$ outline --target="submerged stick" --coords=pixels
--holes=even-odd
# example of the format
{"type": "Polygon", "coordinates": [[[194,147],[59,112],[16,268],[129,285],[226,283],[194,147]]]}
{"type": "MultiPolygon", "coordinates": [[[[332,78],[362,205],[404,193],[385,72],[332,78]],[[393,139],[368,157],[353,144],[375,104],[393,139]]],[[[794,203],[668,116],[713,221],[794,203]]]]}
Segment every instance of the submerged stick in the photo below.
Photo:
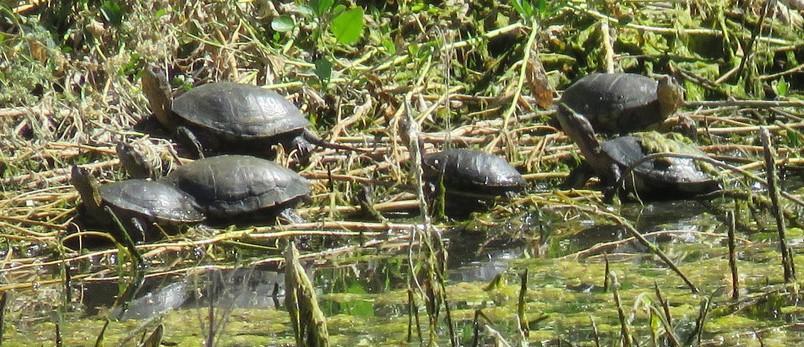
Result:
{"type": "Polygon", "coordinates": [[[593,316],[590,314],[589,316],[591,324],[593,336],[593,340],[595,344],[596,347],[600,347],[600,342],[598,330],[596,323],[593,316]]]}
{"type": "Polygon", "coordinates": [[[4,316],[5,310],[8,300],[8,293],[7,291],[3,291],[0,295],[0,345],[2,345],[3,338],[4,324],[4,316]]]}
{"type": "Polygon", "coordinates": [[[519,323],[519,328],[520,334],[525,337],[529,337],[529,329],[527,321],[525,314],[525,299],[527,291],[528,270],[527,267],[521,275],[521,284],[518,301],[517,308],[517,312],[519,323]]]}
{"type": "Polygon", "coordinates": [[[765,151],[764,154],[766,165],[766,174],[768,193],[772,203],[771,210],[775,218],[779,237],[779,245],[781,253],[785,282],[789,282],[795,279],[791,265],[792,261],[787,244],[784,218],[781,212],[780,195],[778,178],[776,173],[775,158],[775,152],[771,142],[770,133],[767,128],[761,126],[760,133],[760,138],[765,151]]]}
{"type": "Polygon", "coordinates": [[[286,287],[285,300],[285,306],[288,311],[297,346],[329,346],[329,338],[326,319],[318,304],[315,293],[315,288],[307,276],[299,261],[299,252],[291,240],[285,250],[285,283],[286,287]]]}
{"type": "Polygon", "coordinates": [[[630,347],[632,343],[632,339],[630,331],[624,311],[619,293],[619,284],[615,273],[610,273],[611,279],[613,296],[618,313],[619,320],[621,325],[621,339],[623,347],[630,347]]]}
{"type": "Polygon", "coordinates": [[[604,275],[603,292],[608,292],[610,282],[609,280],[610,270],[610,266],[606,251],[603,254],[605,265],[604,271],[604,275]]]}
{"type": "Polygon", "coordinates": [[[733,211],[728,211],[726,215],[728,230],[729,265],[732,278],[732,300],[739,300],[739,279],[736,261],[736,250],[735,233],[736,225],[735,216],[733,211]]]}

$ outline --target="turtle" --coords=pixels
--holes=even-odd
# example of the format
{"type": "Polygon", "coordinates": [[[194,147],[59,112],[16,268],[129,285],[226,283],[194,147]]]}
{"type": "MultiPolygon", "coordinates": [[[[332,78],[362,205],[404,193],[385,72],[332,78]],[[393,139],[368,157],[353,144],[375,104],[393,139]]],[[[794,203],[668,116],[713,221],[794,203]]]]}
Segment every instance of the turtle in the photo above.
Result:
{"type": "Polygon", "coordinates": [[[162,182],[143,179],[132,179],[100,185],[96,179],[85,169],[74,165],[71,170],[70,182],[76,188],[82,200],[82,204],[79,210],[82,217],[87,223],[102,226],[115,226],[113,220],[106,210],[107,206],[122,223],[132,240],[139,241],[145,241],[158,238],[156,231],[149,226],[155,223],[169,231],[177,230],[180,226],[204,222],[206,218],[199,205],[193,197],[171,185],[162,182]]]}
{"type": "Polygon", "coordinates": [[[147,155],[130,143],[123,142],[121,141],[116,144],[115,148],[118,159],[125,172],[132,178],[139,179],[157,179],[162,174],[160,165],[155,164],[153,160],[147,155]]]}
{"type": "Polygon", "coordinates": [[[309,182],[297,173],[266,159],[244,155],[222,155],[201,159],[181,166],[162,179],[194,197],[212,222],[242,221],[267,217],[281,216],[292,222],[302,222],[301,218],[295,214],[294,207],[301,201],[306,199],[310,193],[309,182]]]}
{"type": "Polygon", "coordinates": [[[702,156],[706,155],[696,147],[682,140],[682,135],[667,137],[654,131],[621,136],[599,143],[588,119],[570,109],[566,105],[560,104],[563,109],[558,118],[564,131],[577,144],[586,161],[571,172],[564,184],[565,188],[577,188],[583,186],[590,176],[597,175],[606,187],[605,200],[610,201],[616,191],[624,199],[631,193],[643,200],[663,200],[692,198],[714,192],[721,189],[720,182],[712,176],[713,169],[706,164],[698,164],[691,158],[666,157],[647,160],[639,164],[630,171],[632,175],[623,179],[624,186],[615,187],[624,171],[652,153],[670,151],[702,156]]]}
{"type": "Polygon", "coordinates": [[[296,148],[302,158],[307,158],[313,144],[328,148],[362,152],[362,149],[325,142],[308,130],[309,123],[298,107],[277,93],[252,85],[230,82],[219,82],[209,83],[193,88],[174,99],[171,94],[171,90],[166,73],[160,68],[154,65],[148,65],[144,70],[142,76],[142,87],[157,120],[163,127],[170,131],[175,131],[177,138],[186,142],[196,151],[199,158],[203,158],[205,152],[214,152],[260,154],[275,144],[280,143],[287,149],[296,148]]]}
{"type": "MultiPolygon", "coordinates": [[[[582,78],[565,90],[558,104],[564,104],[569,108],[585,117],[597,134],[614,135],[623,135],[637,131],[645,130],[651,126],[662,122],[683,104],[683,89],[668,76],[659,76],[658,81],[642,75],[630,73],[592,73],[582,78]]],[[[557,114],[549,123],[555,127],[561,127],[557,114]]],[[[556,113],[566,113],[560,106],[556,113]]]]}
{"type": "Polygon", "coordinates": [[[448,214],[455,216],[461,216],[469,212],[481,209],[498,196],[510,197],[525,187],[526,183],[521,174],[504,159],[495,155],[476,150],[464,149],[450,149],[424,155],[422,159],[423,178],[434,192],[442,183],[445,190],[445,202],[448,214]]]}

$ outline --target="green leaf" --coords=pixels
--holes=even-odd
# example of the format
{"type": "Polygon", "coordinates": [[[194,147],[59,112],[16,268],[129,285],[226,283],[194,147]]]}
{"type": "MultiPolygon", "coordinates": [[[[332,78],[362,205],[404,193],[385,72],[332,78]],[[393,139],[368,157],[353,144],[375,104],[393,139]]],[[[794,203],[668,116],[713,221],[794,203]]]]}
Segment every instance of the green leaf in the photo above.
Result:
{"type": "Polygon", "coordinates": [[[389,37],[386,37],[382,39],[382,45],[386,50],[389,55],[395,55],[396,53],[396,47],[394,43],[389,37]]]}
{"type": "Polygon", "coordinates": [[[326,86],[329,82],[331,78],[332,70],[332,63],[325,58],[320,58],[315,61],[314,64],[315,67],[314,72],[324,85],[326,86]]]}
{"type": "Polygon", "coordinates": [[[777,95],[777,96],[784,97],[788,95],[789,88],[789,84],[784,80],[784,78],[779,79],[781,80],[775,81],[774,86],[775,91],[777,95]]]}
{"type": "Polygon", "coordinates": [[[162,17],[168,14],[168,10],[166,8],[162,8],[162,9],[157,10],[154,15],[157,19],[162,17]]]}
{"type": "Polygon", "coordinates": [[[288,32],[292,31],[295,25],[294,21],[291,17],[286,15],[282,15],[273,19],[271,23],[271,27],[274,31],[279,32],[288,32]]]}
{"type": "Polygon", "coordinates": [[[785,131],[787,136],[787,145],[794,148],[797,148],[801,146],[800,135],[798,132],[792,129],[790,129],[785,131]]]}
{"type": "Polygon", "coordinates": [[[358,42],[362,35],[364,23],[363,22],[363,9],[358,7],[346,11],[340,14],[332,20],[331,30],[339,43],[350,45],[358,42]]]}
{"type": "Polygon", "coordinates": [[[111,0],[107,0],[102,2],[101,8],[101,12],[105,20],[111,24],[116,26],[121,24],[123,16],[123,11],[119,4],[115,1],[111,0]]]}
{"type": "Polygon", "coordinates": [[[333,4],[334,4],[334,0],[315,0],[311,1],[311,6],[315,11],[316,14],[320,17],[329,11],[333,4]]]}
{"type": "Polygon", "coordinates": [[[520,16],[521,18],[526,19],[530,19],[533,14],[533,7],[529,0],[511,0],[511,4],[520,16]]]}
{"type": "Polygon", "coordinates": [[[316,14],[316,12],[313,8],[306,4],[299,4],[298,7],[298,12],[303,16],[307,18],[311,17],[316,14]]]}
{"type": "Polygon", "coordinates": [[[346,6],[342,4],[338,4],[333,7],[330,13],[334,16],[337,16],[344,12],[346,10],[346,6]]]}

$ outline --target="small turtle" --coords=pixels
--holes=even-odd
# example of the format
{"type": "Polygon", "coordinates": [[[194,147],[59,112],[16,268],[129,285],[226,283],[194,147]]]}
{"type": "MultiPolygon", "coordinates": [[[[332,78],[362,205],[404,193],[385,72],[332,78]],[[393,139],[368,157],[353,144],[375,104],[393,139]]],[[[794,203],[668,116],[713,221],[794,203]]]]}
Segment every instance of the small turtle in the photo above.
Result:
{"type": "Polygon", "coordinates": [[[124,170],[131,178],[140,179],[156,179],[162,175],[161,166],[140,150],[131,144],[122,141],[117,143],[116,148],[116,154],[124,170]]]}
{"type": "Polygon", "coordinates": [[[581,187],[593,173],[602,179],[604,185],[609,187],[606,192],[606,200],[610,200],[616,190],[623,198],[629,193],[635,193],[640,199],[663,200],[678,198],[688,198],[720,190],[720,183],[704,170],[707,164],[698,165],[693,159],[670,157],[648,160],[638,165],[631,171],[632,176],[624,179],[625,187],[614,187],[625,170],[651,153],[673,151],[687,154],[706,155],[694,146],[674,139],[667,138],[656,132],[639,133],[615,138],[599,144],[589,120],[561,104],[563,111],[559,113],[559,120],[566,133],[579,147],[586,160],[583,164],[572,172],[565,183],[566,187],[581,187]]]}
{"type": "Polygon", "coordinates": [[[526,183],[521,174],[504,159],[494,155],[480,151],[464,149],[451,149],[440,152],[428,154],[422,158],[423,178],[436,185],[443,181],[447,194],[469,197],[479,200],[490,200],[497,196],[509,195],[523,189],[526,183]]]}
{"type": "MultiPolygon", "coordinates": [[[[683,90],[668,76],[661,76],[658,81],[641,75],[628,73],[593,73],[582,78],[565,90],[559,102],[564,104],[574,111],[584,116],[592,126],[595,132],[601,134],[624,134],[645,129],[652,125],[663,122],[667,117],[675,112],[683,103],[683,90]]],[[[559,125],[558,119],[554,118],[550,123],[554,126],[559,125]]],[[[558,113],[566,112],[559,108],[558,113]]]]}
{"type": "Polygon", "coordinates": [[[251,156],[237,155],[223,155],[198,160],[179,167],[164,179],[194,197],[202,207],[209,218],[218,221],[242,221],[244,217],[258,217],[257,219],[279,215],[293,222],[302,221],[293,209],[298,202],[307,198],[310,192],[309,182],[295,172],[271,161],[251,156]]]}
{"type": "Polygon", "coordinates": [[[104,209],[108,206],[124,226],[133,240],[144,240],[157,239],[159,234],[149,226],[154,223],[171,230],[175,230],[180,225],[198,223],[204,221],[205,217],[200,208],[193,197],[172,186],[162,182],[139,179],[134,179],[100,185],[95,178],[84,169],[77,166],[72,166],[70,182],[79,193],[83,202],[80,211],[83,218],[90,224],[102,226],[114,226],[113,220],[104,209]]]}
{"type": "Polygon", "coordinates": [[[294,148],[298,150],[302,158],[307,158],[312,143],[319,146],[345,150],[360,151],[356,148],[325,142],[306,129],[310,124],[296,106],[277,93],[256,86],[229,82],[208,83],[197,87],[173,99],[169,82],[165,73],[161,68],[151,65],[142,72],[142,88],[159,123],[195,148],[199,157],[203,158],[205,151],[221,151],[229,153],[241,153],[258,154],[267,150],[271,145],[280,143],[287,149],[294,148]]]}

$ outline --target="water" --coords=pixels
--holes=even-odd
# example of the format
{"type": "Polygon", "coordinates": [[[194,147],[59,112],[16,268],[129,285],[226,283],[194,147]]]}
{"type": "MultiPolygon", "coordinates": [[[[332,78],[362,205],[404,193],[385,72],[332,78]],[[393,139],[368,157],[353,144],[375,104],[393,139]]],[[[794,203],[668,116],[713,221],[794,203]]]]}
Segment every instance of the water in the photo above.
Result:
{"type": "MultiPolygon", "coordinates": [[[[462,344],[470,343],[474,310],[482,310],[505,336],[513,336],[521,273],[528,269],[527,313],[531,332],[528,340],[554,346],[560,340],[567,342],[589,342],[593,335],[589,316],[593,316],[603,341],[615,342],[620,328],[611,292],[603,291],[604,265],[602,254],[606,252],[621,285],[620,293],[625,311],[634,317],[632,331],[644,345],[650,337],[648,310],[655,298],[656,284],[669,299],[678,334],[686,336],[693,330],[702,298],[711,296],[712,306],[703,340],[728,344],[754,341],[744,335],[756,328],[769,340],[793,345],[804,340],[798,326],[803,309],[782,286],[774,246],[762,242],[740,243],[740,272],[746,306],[738,310],[731,309],[723,223],[711,208],[696,201],[622,205],[620,213],[663,250],[701,290],[701,295],[692,295],[680,279],[644,246],[635,242],[618,242],[630,236],[623,227],[602,223],[586,215],[565,222],[558,214],[545,210],[541,215],[520,216],[489,230],[451,230],[445,233],[449,255],[447,297],[462,344]],[[611,243],[610,247],[575,257],[575,253],[602,243],[611,243]],[[774,289],[777,294],[763,294],[774,289]]],[[[70,302],[66,303],[62,284],[38,284],[28,289],[14,290],[6,312],[6,324],[15,328],[4,335],[7,345],[52,342],[53,321],[61,321],[61,331],[68,345],[94,341],[107,317],[113,319],[106,333],[106,341],[117,341],[158,320],[165,324],[165,341],[196,346],[207,329],[210,306],[219,325],[220,345],[271,345],[292,344],[292,335],[284,307],[284,275],[276,266],[237,267],[233,270],[206,270],[187,275],[148,276],[125,311],[115,301],[130,281],[73,280],[70,302]]],[[[351,344],[400,343],[408,337],[408,272],[407,249],[401,248],[368,248],[312,262],[305,262],[336,345],[351,344]]],[[[420,322],[427,337],[427,317],[421,297],[417,297],[420,322]]],[[[48,272],[58,279],[59,269],[45,267],[38,273],[41,279],[48,272]]],[[[446,344],[446,330],[442,323],[435,335],[446,344]]],[[[792,233],[794,244],[800,244],[802,232],[792,233]]],[[[802,256],[796,260],[802,268],[802,256]]]]}

